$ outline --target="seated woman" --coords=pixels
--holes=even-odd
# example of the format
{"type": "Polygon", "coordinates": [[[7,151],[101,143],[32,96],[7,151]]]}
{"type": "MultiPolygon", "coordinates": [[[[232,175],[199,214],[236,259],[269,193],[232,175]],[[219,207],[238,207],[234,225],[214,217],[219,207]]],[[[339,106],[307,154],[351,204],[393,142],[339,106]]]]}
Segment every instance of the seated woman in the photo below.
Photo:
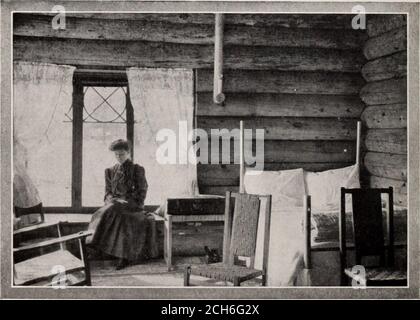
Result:
{"type": "Polygon", "coordinates": [[[122,269],[131,263],[148,258],[146,244],[148,228],[150,224],[147,218],[147,214],[144,210],[144,202],[148,187],[144,168],[139,165],[132,162],[130,158],[130,147],[128,142],[120,139],[113,142],[109,149],[114,152],[118,163],[112,167],[105,170],[105,180],[106,184],[104,201],[105,205],[94,213],[91,221],[89,225],[89,229],[94,231],[93,235],[88,241],[91,247],[104,253],[119,258],[117,270],[122,269]]]}

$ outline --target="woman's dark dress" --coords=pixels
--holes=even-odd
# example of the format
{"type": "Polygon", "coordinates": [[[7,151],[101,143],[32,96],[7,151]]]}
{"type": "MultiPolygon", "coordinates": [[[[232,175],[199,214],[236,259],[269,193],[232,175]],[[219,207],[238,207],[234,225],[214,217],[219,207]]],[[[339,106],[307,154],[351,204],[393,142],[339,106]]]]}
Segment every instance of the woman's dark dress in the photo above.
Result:
{"type": "Polygon", "coordinates": [[[144,202],[147,192],[148,185],[146,180],[144,168],[128,160],[122,164],[118,164],[111,168],[105,169],[105,178],[106,182],[105,195],[105,205],[95,212],[89,225],[89,229],[94,231],[93,235],[88,241],[92,247],[109,255],[133,261],[140,260],[146,256],[152,257],[156,255],[153,223],[144,210],[144,202]],[[123,204],[116,201],[119,198],[128,202],[123,204]]]}

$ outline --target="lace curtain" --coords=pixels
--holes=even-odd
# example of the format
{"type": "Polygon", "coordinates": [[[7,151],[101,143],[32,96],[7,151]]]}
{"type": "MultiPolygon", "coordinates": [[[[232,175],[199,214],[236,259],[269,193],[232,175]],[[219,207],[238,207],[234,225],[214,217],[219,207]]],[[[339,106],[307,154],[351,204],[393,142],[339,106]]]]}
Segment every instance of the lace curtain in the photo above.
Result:
{"type": "Polygon", "coordinates": [[[71,204],[71,163],[72,141],[72,127],[71,122],[65,123],[65,114],[69,109],[72,103],[72,77],[75,68],[70,66],[21,62],[15,62],[13,72],[13,103],[14,161],[14,204],[21,206],[31,206],[42,200],[44,205],[57,206],[66,206],[71,204]],[[36,188],[40,192],[37,196],[36,188]]]}
{"type": "MultiPolygon", "coordinates": [[[[193,94],[193,71],[188,69],[171,69],[129,68],[127,72],[131,100],[134,110],[135,125],[134,132],[134,160],[145,168],[146,176],[149,186],[148,194],[146,198],[146,204],[157,205],[162,205],[167,197],[189,197],[197,193],[197,175],[196,165],[189,161],[188,152],[192,150],[192,141],[182,133],[190,134],[193,128],[194,103],[193,94]],[[175,155],[176,163],[170,163],[162,164],[162,157],[175,155]],[[157,138],[162,138],[159,142],[157,138]]],[[[196,156],[193,152],[189,156],[196,156]]]]}

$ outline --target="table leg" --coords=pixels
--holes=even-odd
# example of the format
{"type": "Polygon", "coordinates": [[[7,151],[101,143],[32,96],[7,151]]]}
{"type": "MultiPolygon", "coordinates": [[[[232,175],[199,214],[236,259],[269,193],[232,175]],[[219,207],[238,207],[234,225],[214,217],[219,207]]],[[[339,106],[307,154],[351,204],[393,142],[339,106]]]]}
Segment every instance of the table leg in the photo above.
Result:
{"type": "Polygon", "coordinates": [[[172,270],[172,216],[168,214],[165,218],[164,227],[164,252],[165,258],[167,265],[168,271],[172,270]]]}

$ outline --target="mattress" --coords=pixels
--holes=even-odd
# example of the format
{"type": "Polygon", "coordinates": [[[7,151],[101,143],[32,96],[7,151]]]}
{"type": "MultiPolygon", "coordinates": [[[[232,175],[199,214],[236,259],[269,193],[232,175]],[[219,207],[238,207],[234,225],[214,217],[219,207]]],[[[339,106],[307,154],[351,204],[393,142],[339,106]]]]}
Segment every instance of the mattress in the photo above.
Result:
{"type": "MultiPolygon", "coordinates": [[[[311,231],[312,244],[315,245],[319,243],[332,242],[339,242],[339,212],[328,213],[318,212],[312,212],[311,231]]],[[[406,243],[407,235],[407,209],[394,210],[394,237],[395,243],[406,243]]],[[[351,212],[346,213],[346,237],[350,242],[353,237],[352,216],[351,212]]],[[[386,212],[384,209],[383,214],[384,230],[386,230],[386,212]]],[[[386,237],[384,241],[387,241],[386,237]]]]}

